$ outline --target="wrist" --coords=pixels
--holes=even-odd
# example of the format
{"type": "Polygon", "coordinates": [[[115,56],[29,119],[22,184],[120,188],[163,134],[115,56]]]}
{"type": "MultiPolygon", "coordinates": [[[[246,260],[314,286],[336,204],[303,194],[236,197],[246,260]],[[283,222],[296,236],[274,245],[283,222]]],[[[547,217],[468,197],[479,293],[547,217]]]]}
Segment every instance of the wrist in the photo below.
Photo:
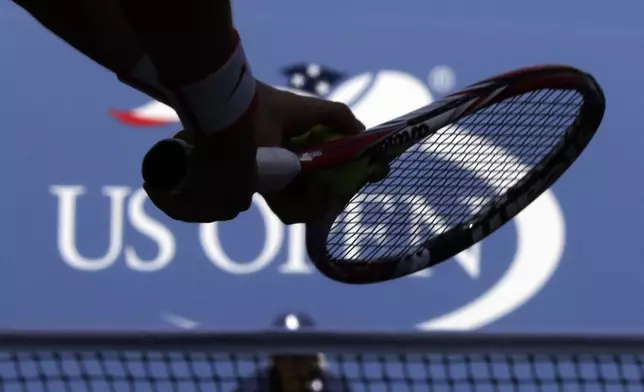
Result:
{"type": "Polygon", "coordinates": [[[235,30],[235,47],[226,62],[217,70],[198,81],[182,87],[169,90],[169,102],[176,110],[184,126],[199,132],[208,134],[222,131],[228,129],[254,107],[253,103],[255,99],[257,88],[256,82],[254,78],[241,41],[237,32],[235,30]]]}
{"type": "Polygon", "coordinates": [[[215,133],[226,130],[242,122],[251,115],[256,105],[256,99],[257,83],[254,78],[238,33],[233,29],[226,44],[218,47],[218,53],[227,53],[226,57],[220,56],[222,64],[217,70],[197,81],[183,86],[170,88],[161,82],[157,71],[149,56],[144,57],[126,71],[117,75],[122,82],[155,99],[173,107],[179,116],[185,128],[202,133],[215,133]]]}

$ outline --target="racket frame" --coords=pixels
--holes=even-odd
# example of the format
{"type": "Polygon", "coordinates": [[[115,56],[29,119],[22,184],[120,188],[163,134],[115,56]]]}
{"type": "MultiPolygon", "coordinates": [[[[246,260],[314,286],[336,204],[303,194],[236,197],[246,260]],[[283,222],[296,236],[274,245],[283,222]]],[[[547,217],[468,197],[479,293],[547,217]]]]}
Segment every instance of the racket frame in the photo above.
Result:
{"type": "Polygon", "coordinates": [[[493,205],[489,206],[467,221],[453,227],[442,234],[428,240],[404,255],[374,260],[336,262],[327,251],[326,239],[338,215],[342,213],[351,198],[338,199],[322,219],[306,225],[306,245],[311,261],[322,274],[333,280],[353,284],[367,284],[395,279],[428,268],[445,261],[487,237],[512,219],[552,185],[572,164],[586,147],[599,127],[605,111],[605,98],[601,87],[591,75],[570,66],[551,65],[524,68],[484,80],[422,108],[373,128],[359,135],[318,145],[295,151],[300,159],[303,173],[328,168],[367,156],[375,160],[392,161],[410,147],[441,129],[477,111],[509,98],[542,89],[574,90],[581,94],[583,101],[578,116],[565,132],[560,141],[545,158],[493,205]]]}

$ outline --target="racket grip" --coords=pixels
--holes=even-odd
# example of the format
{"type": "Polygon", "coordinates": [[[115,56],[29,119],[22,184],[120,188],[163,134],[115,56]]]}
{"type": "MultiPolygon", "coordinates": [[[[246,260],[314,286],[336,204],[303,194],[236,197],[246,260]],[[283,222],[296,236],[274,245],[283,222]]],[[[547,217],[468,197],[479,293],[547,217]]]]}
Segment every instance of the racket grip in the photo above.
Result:
{"type": "MultiPolygon", "coordinates": [[[[192,145],[182,140],[172,138],[159,141],[145,155],[142,165],[142,177],[146,184],[151,188],[162,192],[175,193],[180,191],[184,184],[187,177],[189,157],[192,152],[192,145]]],[[[256,154],[257,163],[258,185],[257,192],[262,193],[269,193],[285,188],[301,171],[300,160],[296,154],[286,149],[277,147],[259,147],[256,154]]]]}

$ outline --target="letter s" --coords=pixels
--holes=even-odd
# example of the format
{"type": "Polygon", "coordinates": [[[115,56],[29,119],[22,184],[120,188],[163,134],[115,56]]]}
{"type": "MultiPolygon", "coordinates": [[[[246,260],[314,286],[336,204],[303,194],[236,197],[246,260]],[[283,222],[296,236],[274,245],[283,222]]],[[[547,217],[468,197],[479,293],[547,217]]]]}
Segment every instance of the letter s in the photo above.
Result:
{"type": "Polygon", "coordinates": [[[138,231],[154,241],[158,247],[157,256],[150,260],[143,260],[137,254],[133,246],[129,245],[124,249],[125,260],[126,264],[134,270],[142,272],[152,272],[160,270],[167,266],[171,262],[175,255],[176,245],[175,239],[171,231],[159,222],[146,214],[144,207],[145,203],[148,198],[143,189],[139,188],[131,197],[128,206],[128,217],[133,227],[138,231]]]}

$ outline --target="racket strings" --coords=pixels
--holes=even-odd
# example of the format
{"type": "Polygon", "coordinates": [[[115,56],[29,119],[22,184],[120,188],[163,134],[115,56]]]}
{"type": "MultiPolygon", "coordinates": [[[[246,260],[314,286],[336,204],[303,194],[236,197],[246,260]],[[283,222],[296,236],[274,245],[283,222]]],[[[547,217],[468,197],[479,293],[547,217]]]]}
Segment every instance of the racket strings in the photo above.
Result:
{"type": "Polygon", "coordinates": [[[420,244],[446,232],[455,226],[474,221],[487,207],[494,203],[549,155],[563,139],[565,133],[578,117],[584,99],[575,90],[556,90],[542,89],[507,99],[479,110],[447,126],[413,146],[392,162],[389,176],[381,182],[365,185],[337,218],[327,237],[327,251],[334,262],[359,262],[397,257],[412,252],[420,244]]]}

